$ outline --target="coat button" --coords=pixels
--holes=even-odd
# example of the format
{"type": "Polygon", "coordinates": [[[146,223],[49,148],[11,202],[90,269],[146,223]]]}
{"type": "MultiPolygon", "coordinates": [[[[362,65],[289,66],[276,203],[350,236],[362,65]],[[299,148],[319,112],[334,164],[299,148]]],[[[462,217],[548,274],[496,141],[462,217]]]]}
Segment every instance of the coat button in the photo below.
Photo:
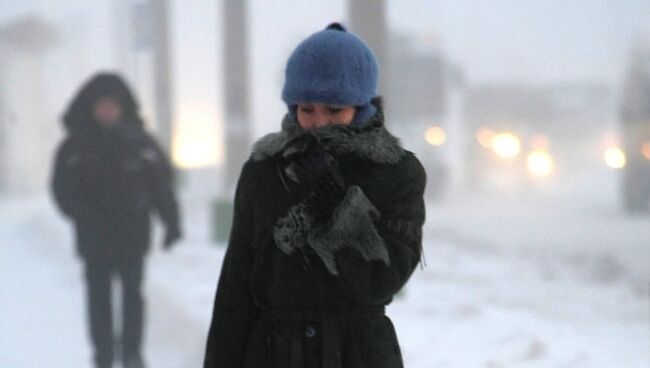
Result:
{"type": "Polygon", "coordinates": [[[307,338],[311,338],[315,337],[317,332],[316,331],[315,327],[314,327],[310,325],[305,327],[305,335],[307,338]]]}

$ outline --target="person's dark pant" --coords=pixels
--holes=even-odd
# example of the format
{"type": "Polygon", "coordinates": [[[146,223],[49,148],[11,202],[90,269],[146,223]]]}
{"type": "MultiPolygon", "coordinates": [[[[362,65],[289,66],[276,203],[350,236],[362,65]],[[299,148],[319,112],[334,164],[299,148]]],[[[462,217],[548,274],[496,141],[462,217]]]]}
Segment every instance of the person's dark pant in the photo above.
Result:
{"type": "Polygon", "coordinates": [[[85,262],[85,274],[88,304],[88,313],[91,337],[95,352],[94,358],[98,367],[111,367],[114,357],[114,334],[112,312],[112,279],[114,275],[118,275],[121,282],[122,296],[122,335],[121,342],[122,360],[126,361],[139,357],[143,332],[143,322],[144,304],[141,289],[143,270],[143,258],[137,257],[133,259],[116,261],[94,260],[85,262]]]}

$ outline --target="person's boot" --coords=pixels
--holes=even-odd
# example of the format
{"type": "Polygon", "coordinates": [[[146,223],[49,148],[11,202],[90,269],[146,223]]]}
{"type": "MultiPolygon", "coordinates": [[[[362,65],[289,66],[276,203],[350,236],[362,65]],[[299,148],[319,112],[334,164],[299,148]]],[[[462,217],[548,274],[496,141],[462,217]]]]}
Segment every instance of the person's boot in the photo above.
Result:
{"type": "Polygon", "coordinates": [[[143,360],[140,356],[135,356],[127,358],[124,361],[124,368],[146,368],[146,367],[143,360]]]}
{"type": "Polygon", "coordinates": [[[112,368],[112,362],[108,361],[97,361],[96,359],[94,367],[95,366],[97,368],[112,368]]]}
{"type": "Polygon", "coordinates": [[[96,352],[93,361],[94,359],[94,367],[99,368],[111,368],[113,365],[113,356],[110,351],[105,351],[105,349],[102,349],[102,352],[96,352]]]}

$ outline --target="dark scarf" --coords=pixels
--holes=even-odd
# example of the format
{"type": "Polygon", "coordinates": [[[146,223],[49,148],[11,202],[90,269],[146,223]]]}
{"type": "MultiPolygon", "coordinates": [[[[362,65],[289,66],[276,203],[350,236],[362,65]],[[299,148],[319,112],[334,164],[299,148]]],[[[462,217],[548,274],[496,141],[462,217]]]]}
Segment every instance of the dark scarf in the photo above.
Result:
{"type": "MultiPolygon", "coordinates": [[[[374,219],[380,215],[358,186],[348,187],[345,197],[337,206],[331,219],[325,224],[317,223],[305,210],[305,204],[301,202],[291,207],[288,213],[279,219],[274,229],[274,238],[278,247],[286,254],[292,254],[295,249],[310,246],[323,261],[330,273],[339,274],[333,256],[340,248],[351,247],[357,250],[365,260],[380,260],[388,264],[389,257],[383,241],[373,224],[374,219]],[[351,243],[344,240],[351,238],[357,239],[351,243]]],[[[304,131],[289,115],[285,116],[280,132],[268,134],[253,145],[252,161],[260,161],[281,155],[290,145],[292,141],[306,134],[313,134],[325,148],[334,155],[353,154],[360,158],[381,164],[397,164],[406,153],[395,136],[389,133],[384,126],[380,113],[361,127],[349,125],[330,125],[308,131],[304,131]]]]}
{"type": "Polygon", "coordinates": [[[336,155],[352,153],[363,159],[382,164],[397,164],[405,152],[398,139],[386,130],[380,114],[378,114],[361,127],[341,125],[330,125],[308,131],[303,130],[288,114],[282,121],[282,131],[265,135],[253,145],[252,161],[259,161],[273,157],[280,153],[294,140],[306,134],[313,134],[326,149],[336,155]]]}

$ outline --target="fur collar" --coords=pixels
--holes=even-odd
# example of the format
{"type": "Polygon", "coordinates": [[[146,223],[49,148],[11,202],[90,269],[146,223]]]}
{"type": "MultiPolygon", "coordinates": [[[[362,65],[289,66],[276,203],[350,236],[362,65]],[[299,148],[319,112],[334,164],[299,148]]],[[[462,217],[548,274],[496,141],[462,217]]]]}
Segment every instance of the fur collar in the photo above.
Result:
{"type": "Polygon", "coordinates": [[[254,144],[251,159],[255,161],[261,161],[275,156],[283,151],[289,142],[304,134],[313,134],[327,150],[335,154],[345,154],[352,153],[363,159],[382,164],[397,164],[405,153],[398,139],[386,130],[381,119],[376,118],[368,122],[364,127],[358,128],[340,125],[331,125],[306,132],[287,114],[282,123],[282,131],[269,134],[263,137],[254,144]]]}

